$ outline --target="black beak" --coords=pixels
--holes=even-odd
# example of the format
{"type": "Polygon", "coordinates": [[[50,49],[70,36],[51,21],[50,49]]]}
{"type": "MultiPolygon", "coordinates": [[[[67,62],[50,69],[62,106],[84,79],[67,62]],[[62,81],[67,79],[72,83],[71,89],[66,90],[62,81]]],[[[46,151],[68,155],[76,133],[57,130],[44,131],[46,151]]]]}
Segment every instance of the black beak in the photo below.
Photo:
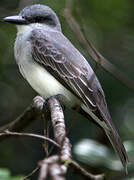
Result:
{"type": "Polygon", "coordinates": [[[21,16],[10,16],[3,18],[3,21],[14,24],[19,25],[24,25],[28,24],[28,21],[24,18],[21,16]]]}

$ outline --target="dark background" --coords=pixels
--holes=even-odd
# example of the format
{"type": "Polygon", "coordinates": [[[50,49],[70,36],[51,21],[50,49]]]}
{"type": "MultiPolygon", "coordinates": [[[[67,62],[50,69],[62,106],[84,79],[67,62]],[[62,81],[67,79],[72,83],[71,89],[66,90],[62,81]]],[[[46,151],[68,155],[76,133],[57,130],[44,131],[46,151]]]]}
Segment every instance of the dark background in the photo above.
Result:
{"type": "MultiPolygon", "coordinates": [[[[126,146],[131,163],[129,166],[129,174],[126,178],[118,158],[109,144],[105,136],[98,127],[81,116],[78,116],[72,127],[69,131],[68,135],[73,145],[73,158],[78,160],[83,166],[94,173],[105,173],[107,178],[105,179],[120,179],[129,180],[133,177],[134,153],[134,92],[115,78],[100,66],[96,73],[102,85],[113,121],[120,133],[120,135],[126,146]],[[96,144],[97,142],[102,144],[96,144]]],[[[129,79],[134,80],[134,0],[83,0],[73,0],[73,15],[79,24],[79,18],[76,12],[77,7],[86,28],[86,32],[87,36],[98,50],[113,64],[129,78],[129,79]]],[[[3,125],[14,120],[17,116],[21,114],[31,102],[36,93],[28,84],[20,74],[17,66],[15,62],[13,48],[16,35],[16,26],[1,21],[0,24],[0,125],[3,125]]],[[[44,154],[42,144],[39,140],[35,139],[19,137],[20,138],[11,138],[0,142],[0,168],[7,168],[11,171],[12,175],[25,174],[25,175],[32,171],[40,160],[44,158],[44,154]]],[[[63,16],[63,10],[65,7],[65,0],[41,0],[37,1],[25,0],[0,0],[0,17],[2,18],[9,15],[15,15],[24,7],[33,3],[41,3],[50,6],[58,15],[62,24],[62,29],[64,33],[87,59],[95,70],[96,65],[94,60],[92,60],[85,48],[80,44],[75,34],[71,30],[63,16]]],[[[41,133],[42,131],[42,123],[40,118],[32,123],[29,127],[25,129],[26,132],[41,133]]],[[[73,116],[73,111],[66,109],[65,114],[67,127],[69,127],[73,116]]],[[[70,170],[68,174],[68,179],[81,178],[77,174],[70,170]]],[[[31,178],[36,180],[36,176],[31,178]]]]}

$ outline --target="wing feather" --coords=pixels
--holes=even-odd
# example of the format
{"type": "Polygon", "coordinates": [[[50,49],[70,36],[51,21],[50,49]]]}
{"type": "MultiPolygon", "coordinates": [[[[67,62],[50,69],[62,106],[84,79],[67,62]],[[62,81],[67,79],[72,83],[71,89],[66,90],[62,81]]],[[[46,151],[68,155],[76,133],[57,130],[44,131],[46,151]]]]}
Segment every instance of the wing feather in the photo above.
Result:
{"type": "Polygon", "coordinates": [[[92,109],[96,108],[96,106],[95,99],[93,95],[93,91],[91,87],[89,86],[87,77],[87,71],[86,67],[83,67],[83,69],[78,68],[78,66],[75,66],[72,62],[68,61],[67,57],[57,48],[53,46],[52,45],[50,41],[44,38],[44,42],[43,39],[36,36],[36,38],[33,37],[35,37],[35,33],[34,33],[30,40],[32,41],[32,55],[34,60],[40,64],[44,66],[49,66],[52,70],[57,72],[61,79],[67,83],[74,92],[74,89],[76,93],[89,108],[92,109]]]}
{"type": "MultiPolygon", "coordinates": [[[[57,79],[58,75],[59,81],[80,99],[86,107],[93,111],[91,111],[91,117],[96,118],[98,123],[102,126],[104,130],[118,154],[121,160],[124,167],[126,167],[128,163],[128,159],[127,154],[118,134],[118,133],[113,124],[109,113],[102,88],[90,66],[84,58],[65,37],[61,33],[60,35],[55,32],[44,33],[41,29],[33,30],[30,39],[32,47],[32,55],[34,60],[38,63],[43,66],[57,79]]],[[[61,32],[56,32],[59,33],[61,32]]]]}

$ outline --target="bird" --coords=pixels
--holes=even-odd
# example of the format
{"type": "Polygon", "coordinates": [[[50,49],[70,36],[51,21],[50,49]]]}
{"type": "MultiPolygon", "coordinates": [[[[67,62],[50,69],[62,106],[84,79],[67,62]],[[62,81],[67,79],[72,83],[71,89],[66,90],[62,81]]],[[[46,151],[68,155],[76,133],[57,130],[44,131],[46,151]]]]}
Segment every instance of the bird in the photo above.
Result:
{"type": "Polygon", "coordinates": [[[9,16],[2,19],[6,22],[14,24],[17,26],[17,36],[15,41],[14,50],[15,58],[19,68],[20,72],[23,76],[26,79],[33,89],[45,99],[47,99],[52,96],[61,95],[60,99],[63,104],[67,107],[75,109],[77,107],[79,107],[81,113],[88,117],[90,116],[104,131],[111,143],[114,149],[117,153],[127,173],[127,168],[129,161],[127,153],[119,135],[112,121],[112,119],[108,109],[103,90],[99,81],[91,67],[89,63],[79,51],[74,46],[70,41],[62,32],[61,25],[58,17],[54,11],[49,7],[45,5],[41,4],[32,4],[34,5],[26,6],[17,16],[9,16]]]}

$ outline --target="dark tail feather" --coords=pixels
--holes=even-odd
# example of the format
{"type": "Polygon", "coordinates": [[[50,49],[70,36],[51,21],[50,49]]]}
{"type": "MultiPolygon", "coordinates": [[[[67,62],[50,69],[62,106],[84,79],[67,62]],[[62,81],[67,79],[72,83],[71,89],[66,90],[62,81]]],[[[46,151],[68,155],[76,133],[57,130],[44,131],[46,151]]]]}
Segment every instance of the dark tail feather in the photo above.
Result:
{"type": "Polygon", "coordinates": [[[103,106],[103,108],[101,108],[98,104],[98,108],[103,118],[106,125],[107,125],[108,129],[104,128],[103,128],[112,145],[114,149],[117,153],[120,158],[121,161],[123,166],[124,166],[126,173],[127,175],[127,168],[129,161],[127,153],[124,146],[116,129],[113,123],[112,124],[112,120],[111,117],[107,108],[107,106],[103,106]]]}
{"type": "Polygon", "coordinates": [[[125,169],[127,175],[127,172],[128,174],[127,167],[129,162],[128,158],[124,145],[123,145],[119,136],[116,130],[111,129],[111,131],[104,129],[104,130],[112,145],[115,150],[119,156],[122,163],[125,169]]]}
{"type": "Polygon", "coordinates": [[[96,110],[96,114],[94,117],[92,112],[89,112],[89,114],[85,113],[86,112],[82,110],[84,109],[80,109],[80,113],[87,117],[89,120],[89,116],[93,118],[95,121],[93,122],[95,122],[100,125],[100,126],[105,132],[112,145],[114,149],[117,153],[121,161],[123,166],[124,166],[126,173],[127,175],[127,167],[129,162],[128,158],[127,153],[123,144],[122,143],[118,133],[112,122],[110,115],[107,109],[107,115],[103,114],[100,108],[100,113],[101,111],[102,115],[97,111],[96,110]],[[97,119],[98,117],[98,121],[97,119]]]}

